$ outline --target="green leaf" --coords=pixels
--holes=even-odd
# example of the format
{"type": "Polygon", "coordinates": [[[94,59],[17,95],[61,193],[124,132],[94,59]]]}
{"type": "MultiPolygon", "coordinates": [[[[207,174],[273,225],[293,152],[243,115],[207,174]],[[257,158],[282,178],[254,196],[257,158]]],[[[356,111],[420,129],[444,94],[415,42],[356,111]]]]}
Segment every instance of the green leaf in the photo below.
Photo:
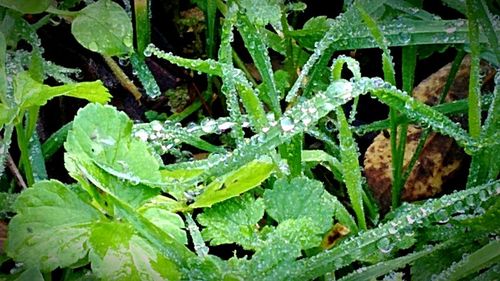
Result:
{"type": "Polygon", "coordinates": [[[288,219],[282,222],[268,235],[266,237],[265,245],[261,246],[261,248],[265,248],[272,244],[276,244],[278,245],[284,241],[287,244],[297,245],[299,251],[294,254],[294,258],[300,256],[300,249],[308,249],[319,246],[322,240],[322,232],[318,232],[318,223],[308,216],[295,219],[288,219]]]}
{"type": "Polygon", "coordinates": [[[225,201],[217,204],[210,208],[205,209],[204,213],[200,214],[196,219],[200,224],[206,228],[201,231],[202,235],[205,240],[210,240],[210,245],[216,245],[227,244],[235,242],[241,245],[246,249],[253,249],[258,246],[257,235],[258,230],[256,225],[264,215],[264,201],[260,199],[255,200],[251,194],[247,193],[240,197],[225,201]]]}
{"type": "Polygon", "coordinates": [[[0,0],[0,6],[3,6],[20,12],[24,14],[35,14],[43,12],[48,8],[51,2],[50,0],[0,0]]]}
{"type": "Polygon", "coordinates": [[[150,244],[143,238],[139,236],[129,224],[114,222],[107,222],[96,225],[89,240],[91,248],[89,257],[93,271],[101,280],[180,280],[180,274],[174,263],[170,261],[163,256],[150,244]]]}
{"type": "Polygon", "coordinates": [[[6,280],[23,281],[44,281],[44,279],[40,271],[36,268],[35,268],[31,267],[33,268],[29,268],[22,272],[17,278],[8,279],[6,280]]]}
{"type": "Polygon", "coordinates": [[[192,208],[209,207],[218,202],[220,202],[245,192],[259,185],[270,176],[276,165],[268,158],[263,158],[261,159],[252,161],[242,167],[215,180],[207,186],[204,192],[200,195],[199,195],[194,203],[190,205],[192,208]]]}
{"type": "Polygon", "coordinates": [[[238,2],[243,10],[243,12],[247,15],[251,22],[255,23],[256,25],[263,26],[270,23],[271,24],[280,26],[281,12],[280,4],[282,4],[283,0],[243,0],[238,2]]]}
{"type": "Polygon", "coordinates": [[[8,193],[4,192],[0,192],[0,218],[4,218],[8,217],[8,214],[14,212],[13,205],[18,196],[18,194],[8,193]]]}
{"type": "Polygon", "coordinates": [[[31,78],[28,72],[21,72],[15,77],[14,84],[14,96],[17,104],[24,109],[33,106],[42,106],[46,104],[48,100],[58,96],[66,96],[85,99],[91,102],[105,103],[108,102],[111,97],[107,90],[103,85],[101,81],[87,82],[83,82],[52,87],[40,83],[31,78]]]}
{"type": "Polygon", "coordinates": [[[11,221],[9,225],[8,240],[6,252],[17,261],[22,262],[29,266],[39,267],[43,271],[51,271],[58,267],[68,267],[82,259],[88,254],[88,240],[92,227],[101,217],[98,211],[81,200],[79,196],[60,182],[53,180],[38,182],[20,195],[13,206],[18,213],[11,221]]]}
{"type": "Polygon", "coordinates": [[[133,31],[131,22],[125,10],[119,5],[109,0],[102,0],[89,5],[80,11],[78,16],[74,20],[72,24],[71,31],[75,38],[81,45],[90,50],[96,52],[109,56],[122,55],[130,53],[133,49],[133,31]]]}
{"type": "Polygon", "coordinates": [[[180,243],[187,244],[187,237],[185,231],[182,229],[185,227],[184,222],[180,216],[174,213],[162,208],[156,207],[148,207],[146,208],[141,208],[140,211],[145,218],[148,219],[159,228],[165,232],[168,233],[180,243]]]}
{"type": "Polygon", "coordinates": [[[280,223],[290,219],[308,218],[315,222],[318,233],[327,231],[332,224],[333,209],[326,199],[326,192],[323,188],[321,182],[309,179],[305,177],[293,178],[289,183],[286,179],[280,179],[275,182],[272,190],[266,190],[264,194],[264,198],[267,209],[267,213],[274,219],[280,223]]]}
{"type": "MultiPolygon", "coordinates": [[[[73,127],[68,134],[65,147],[68,152],[68,157],[72,158],[77,163],[82,163],[85,161],[90,161],[108,173],[120,179],[129,181],[132,185],[143,184],[151,186],[161,185],[161,176],[159,170],[159,162],[150,152],[146,143],[132,137],[131,133],[133,122],[129,119],[125,113],[119,112],[113,107],[94,104],[90,104],[79,111],[73,122],[73,127]]],[[[77,172],[68,163],[67,167],[70,172],[77,172]]]]}
{"type": "Polygon", "coordinates": [[[489,243],[473,253],[464,255],[460,261],[454,263],[450,267],[443,271],[438,275],[433,276],[433,280],[438,280],[448,281],[460,280],[474,273],[478,272],[482,269],[498,263],[500,262],[500,242],[495,239],[489,242],[489,243]]]}
{"type": "Polygon", "coordinates": [[[343,177],[348,192],[349,198],[357,217],[358,225],[361,229],[366,229],[366,224],[363,206],[362,192],[363,194],[361,172],[358,160],[358,150],[345,116],[341,107],[338,107],[336,112],[339,124],[339,133],[340,151],[343,177]]]}
{"type": "Polygon", "coordinates": [[[325,16],[320,16],[316,17],[311,17],[304,25],[300,32],[296,32],[295,37],[301,46],[310,49],[314,49],[314,43],[320,40],[323,36],[330,28],[334,21],[333,19],[328,18],[325,16]]]}

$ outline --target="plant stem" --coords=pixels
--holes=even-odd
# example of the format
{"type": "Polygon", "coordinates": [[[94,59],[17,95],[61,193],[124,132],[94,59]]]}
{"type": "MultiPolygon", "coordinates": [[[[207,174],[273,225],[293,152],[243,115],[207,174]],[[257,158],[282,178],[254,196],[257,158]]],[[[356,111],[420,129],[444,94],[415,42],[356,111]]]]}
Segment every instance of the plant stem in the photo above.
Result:
{"type": "Polygon", "coordinates": [[[146,47],[150,42],[150,36],[151,32],[150,25],[150,19],[149,15],[150,5],[149,0],[134,0],[135,25],[135,34],[137,46],[137,52],[140,58],[144,59],[144,51],[146,47]]]}
{"type": "Polygon", "coordinates": [[[123,87],[130,92],[139,103],[142,96],[141,92],[139,90],[135,85],[128,77],[119,66],[111,57],[105,55],[101,55],[106,63],[110,68],[115,76],[123,87]]]}
{"type": "Polygon", "coordinates": [[[469,105],[468,118],[469,132],[472,138],[478,139],[481,129],[481,116],[480,93],[480,76],[479,78],[480,62],[479,28],[475,10],[476,1],[470,0],[466,0],[466,6],[469,28],[469,35],[471,54],[471,62],[469,86],[469,105]]]}
{"type": "Polygon", "coordinates": [[[21,156],[20,157],[20,165],[22,165],[28,185],[30,186],[34,183],[34,179],[31,164],[29,160],[29,150],[28,146],[29,144],[29,140],[26,135],[24,129],[22,125],[22,122],[20,122],[15,125],[16,130],[18,146],[20,151],[21,156]]]}
{"type": "Polygon", "coordinates": [[[9,169],[13,175],[17,183],[21,188],[23,190],[24,190],[28,187],[27,186],[20,172],[10,154],[11,153],[7,153],[7,165],[9,169]]]}

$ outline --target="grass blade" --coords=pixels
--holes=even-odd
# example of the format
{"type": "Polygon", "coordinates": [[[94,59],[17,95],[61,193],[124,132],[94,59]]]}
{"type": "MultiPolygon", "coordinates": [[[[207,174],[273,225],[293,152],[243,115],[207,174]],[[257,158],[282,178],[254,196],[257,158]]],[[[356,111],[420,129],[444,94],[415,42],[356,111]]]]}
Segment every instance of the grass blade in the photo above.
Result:
{"type": "Polygon", "coordinates": [[[340,155],[341,155],[342,172],[344,180],[349,196],[351,203],[357,218],[359,228],[363,230],[367,228],[363,205],[362,192],[363,194],[361,172],[358,159],[358,150],[353,138],[347,120],[341,107],[337,107],[336,112],[339,129],[340,155]]]}

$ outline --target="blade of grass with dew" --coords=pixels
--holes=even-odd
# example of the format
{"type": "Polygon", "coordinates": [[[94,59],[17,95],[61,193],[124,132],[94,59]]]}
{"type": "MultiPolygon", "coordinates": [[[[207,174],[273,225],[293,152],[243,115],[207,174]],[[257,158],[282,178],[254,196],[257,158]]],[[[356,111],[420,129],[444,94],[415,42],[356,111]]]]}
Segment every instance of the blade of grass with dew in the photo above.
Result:
{"type": "Polygon", "coordinates": [[[495,79],[496,86],[495,86],[493,103],[492,101],[489,111],[480,135],[480,138],[485,144],[477,153],[473,155],[469,171],[469,175],[467,181],[467,186],[471,186],[489,181],[497,178],[500,170],[500,142],[498,141],[500,138],[500,133],[498,129],[500,128],[500,74],[497,73],[495,79]]]}
{"type": "Polygon", "coordinates": [[[144,60],[144,55],[141,56],[140,53],[131,53],[130,56],[130,61],[132,65],[133,70],[133,74],[139,79],[147,96],[154,99],[161,95],[160,89],[153,75],[144,60]]]}
{"type": "Polygon", "coordinates": [[[469,20],[468,26],[469,28],[469,35],[471,54],[471,61],[469,83],[469,93],[468,97],[469,101],[468,120],[469,133],[472,138],[476,139],[479,137],[481,128],[480,95],[480,79],[479,75],[480,67],[480,63],[479,26],[476,11],[477,1],[470,0],[466,0],[467,15],[469,20]]]}
{"type": "MultiPolygon", "coordinates": [[[[319,77],[322,72],[320,68],[325,67],[334,51],[339,49],[332,47],[332,44],[337,41],[340,34],[344,33],[345,29],[349,29],[355,21],[356,17],[356,12],[355,8],[351,7],[341,17],[337,17],[331,27],[325,33],[321,40],[315,43],[315,48],[313,53],[303,67],[298,77],[287,94],[285,99],[288,103],[295,99],[299,89],[303,87],[306,84],[310,85],[311,83],[304,83],[306,79],[309,81],[315,81],[319,80],[319,77]]],[[[385,1],[377,1],[367,6],[367,12],[370,13],[384,5],[385,1]]],[[[309,87],[303,92],[307,95],[312,88],[309,87]]],[[[349,38],[351,37],[351,33],[349,33],[349,38]]],[[[365,3],[368,1],[363,1],[361,2],[365,3]]]]}
{"type": "Polygon", "coordinates": [[[366,230],[367,228],[363,205],[362,192],[362,179],[358,159],[358,150],[355,144],[349,125],[342,109],[339,106],[336,110],[336,114],[339,128],[339,135],[341,162],[343,178],[347,189],[351,204],[355,212],[359,228],[366,230]]]}
{"type": "Polygon", "coordinates": [[[141,60],[145,59],[144,58],[144,51],[149,43],[151,42],[151,38],[150,15],[151,10],[150,4],[150,0],[134,0],[134,5],[135,27],[135,35],[138,55],[141,60]]]}
{"type": "MultiPolygon", "coordinates": [[[[408,93],[412,93],[415,78],[415,74],[417,58],[417,50],[416,46],[409,46],[403,47],[402,54],[402,73],[403,91],[408,93]]],[[[408,127],[408,122],[404,116],[401,116],[402,121],[398,122],[400,126],[399,131],[397,152],[398,154],[397,158],[401,161],[399,168],[397,172],[404,175],[404,156],[406,148],[408,127]]],[[[403,176],[398,177],[399,182],[396,184],[400,185],[395,188],[393,187],[396,191],[393,193],[395,197],[397,196],[397,198],[392,198],[396,201],[400,200],[401,193],[404,188],[407,179],[403,176]],[[400,193],[394,194],[396,192],[400,193]]],[[[411,171],[412,166],[408,166],[407,170],[411,171]]]]}
{"type": "MultiPolygon", "coordinates": [[[[392,167],[391,205],[393,209],[399,206],[401,194],[403,186],[401,182],[401,172],[403,167],[404,147],[401,143],[406,143],[406,132],[398,131],[399,124],[398,119],[399,118],[397,109],[393,107],[389,108],[390,132],[391,159],[392,167]],[[398,133],[400,137],[398,141],[398,133]]],[[[359,3],[355,4],[355,5],[361,17],[379,46],[379,48],[383,50],[382,59],[382,66],[385,80],[391,84],[396,85],[395,71],[391,54],[383,34],[375,21],[364,9],[359,3]]]]}
{"type": "MultiPolygon", "coordinates": [[[[404,241],[406,236],[404,233],[431,223],[438,223],[442,218],[441,214],[450,215],[455,212],[457,203],[466,200],[474,202],[474,205],[463,204],[460,210],[466,212],[472,212],[482,201],[479,194],[488,194],[491,200],[498,196],[499,181],[489,182],[489,183],[444,196],[438,199],[433,199],[427,200],[424,204],[412,206],[406,211],[405,215],[378,226],[379,227],[364,232],[356,237],[347,240],[332,249],[318,254],[314,256],[297,261],[293,269],[288,271],[287,278],[294,280],[301,280],[312,279],[328,272],[335,271],[348,265],[357,260],[363,259],[364,255],[368,255],[374,251],[379,251],[377,242],[389,240],[389,244],[392,248],[391,251],[401,248],[406,248],[410,246],[409,241],[404,241]],[[396,236],[398,232],[400,235],[396,236]]],[[[276,271],[269,278],[270,281],[285,273],[276,271]]]]}
{"type": "Polygon", "coordinates": [[[239,106],[238,94],[236,89],[236,85],[234,77],[234,69],[232,55],[232,48],[231,43],[233,40],[233,29],[237,20],[237,5],[230,5],[228,9],[221,31],[221,42],[218,56],[220,61],[226,65],[222,68],[222,79],[223,83],[221,89],[226,99],[226,107],[232,120],[237,123],[231,132],[231,134],[237,143],[241,142],[244,136],[244,133],[241,126],[241,112],[239,106]]]}
{"type": "MultiPolygon", "coordinates": [[[[351,99],[366,92],[367,88],[376,87],[380,81],[376,79],[365,78],[358,84],[351,86],[350,82],[344,80],[340,81],[334,81],[327,91],[318,93],[310,99],[302,101],[295,106],[286,111],[282,117],[264,130],[253,136],[235,149],[231,154],[219,155],[210,155],[208,160],[209,168],[200,175],[193,179],[193,183],[207,179],[213,176],[220,176],[246,164],[261,155],[272,151],[278,146],[288,141],[294,136],[313,126],[320,119],[340,105],[345,103],[351,99]]],[[[187,169],[198,165],[196,162],[182,163],[182,168],[187,169]]]]}
{"type": "Polygon", "coordinates": [[[399,110],[409,118],[414,121],[425,126],[430,126],[436,131],[454,138],[460,146],[464,147],[469,152],[477,150],[479,145],[476,140],[472,139],[467,133],[459,124],[454,122],[443,114],[420,102],[409,96],[404,92],[398,90],[394,87],[393,89],[389,88],[384,89],[380,88],[371,89],[371,94],[384,103],[399,110]]]}
{"type": "MultiPolygon", "coordinates": [[[[468,107],[468,99],[464,99],[455,101],[438,105],[431,107],[435,110],[443,114],[453,116],[451,115],[456,115],[463,114],[467,113],[468,107]]],[[[361,125],[355,128],[354,131],[357,135],[361,136],[369,133],[383,130],[389,128],[390,124],[388,119],[376,121],[369,124],[361,125]]],[[[482,110],[487,110],[492,102],[493,94],[483,95],[481,99],[482,110]]]]}
{"type": "Polygon", "coordinates": [[[449,243],[444,242],[440,244],[415,252],[393,259],[375,264],[370,266],[364,267],[359,270],[339,279],[339,281],[369,281],[395,270],[401,268],[414,261],[431,254],[438,250],[445,248],[449,243]]]}
{"type": "Polygon", "coordinates": [[[465,254],[463,258],[459,261],[453,264],[447,269],[442,272],[438,275],[434,276],[433,280],[440,281],[451,281],[460,280],[469,276],[472,274],[477,272],[494,264],[498,264],[500,261],[500,241],[494,239],[478,250],[470,254],[465,254]]]}
{"type": "Polygon", "coordinates": [[[495,30],[495,24],[498,28],[499,21],[498,17],[495,22],[494,16],[490,12],[486,3],[484,0],[479,0],[477,4],[474,5],[474,12],[478,16],[477,20],[483,31],[494,54],[495,54],[497,62],[495,63],[500,64],[500,53],[499,38],[499,34],[498,30],[495,30]]]}
{"type": "Polygon", "coordinates": [[[252,58],[256,67],[260,74],[266,90],[265,94],[270,102],[269,106],[274,114],[275,118],[279,118],[281,115],[281,110],[279,102],[279,97],[280,95],[277,89],[272,68],[267,46],[262,39],[262,35],[256,26],[249,20],[247,16],[241,13],[238,13],[238,20],[237,22],[238,30],[242,37],[246,47],[252,58]]]}
{"type": "Polygon", "coordinates": [[[388,0],[387,2],[386,0],[386,5],[396,10],[398,10],[410,16],[423,20],[430,20],[434,19],[434,15],[424,10],[409,3],[409,1],[392,0],[388,0]]]}
{"type": "Polygon", "coordinates": [[[62,147],[62,146],[66,139],[69,130],[71,129],[72,125],[72,121],[67,123],[60,128],[47,139],[42,145],[42,152],[45,159],[46,160],[50,159],[57,150],[62,147]]]}
{"type": "MultiPolygon", "coordinates": [[[[216,27],[215,23],[216,19],[217,5],[215,0],[207,0],[206,17],[206,26],[207,24],[206,33],[206,46],[208,58],[213,59],[215,58],[215,53],[216,49],[215,45],[216,35],[216,27]]],[[[212,92],[213,84],[213,77],[209,74],[207,77],[207,90],[210,94],[212,92]]]]}
{"type": "MultiPolygon", "coordinates": [[[[413,154],[409,161],[405,170],[402,177],[402,182],[404,186],[420,156],[423,149],[426,141],[431,132],[430,128],[424,129],[419,138],[417,145],[413,154]]],[[[447,95],[451,86],[455,80],[457,74],[460,66],[465,56],[465,52],[461,49],[457,54],[453,62],[446,82],[440,95],[438,99],[438,106],[444,102],[447,95]]]]}
{"type": "Polygon", "coordinates": [[[48,179],[48,177],[45,162],[42,151],[40,141],[36,132],[32,134],[29,143],[29,157],[32,169],[34,181],[36,182],[48,179]]]}
{"type": "Polygon", "coordinates": [[[222,76],[223,63],[210,59],[203,60],[201,59],[190,59],[181,57],[174,55],[170,52],[165,52],[156,47],[154,44],[149,44],[144,52],[146,57],[153,55],[159,58],[164,59],[172,63],[185,68],[195,71],[205,73],[211,75],[222,76]]]}

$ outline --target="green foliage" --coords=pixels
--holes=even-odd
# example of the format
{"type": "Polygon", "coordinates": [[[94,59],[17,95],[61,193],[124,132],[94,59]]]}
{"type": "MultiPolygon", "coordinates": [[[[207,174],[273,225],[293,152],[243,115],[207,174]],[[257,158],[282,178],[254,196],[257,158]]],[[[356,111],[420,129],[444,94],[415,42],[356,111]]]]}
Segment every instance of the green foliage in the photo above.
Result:
{"type": "Polygon", "coordinates": [[[73,21],[71,28],[73,34],[78,42],[89,50],[110,56],[127,54],[133,51],[133,31],[131,22],[128,16],[121,6],[109,0],[101,0],[92,4],[81,10],[73,21]]]}
{"type": "Polygon", "coordinates": [[[317,279],[366,280],[386,275],[400,276],[407,266],[413,280],[493,279],[498,270],[499,201],[498,131],[499,75],[495,78],[494,93],[480,97],[479,57],[498,63],[498,18],[492,16],[485,0],[475,7],[471,2],[443,1],[468,17],[463,19],[442,20],[421,8],[421,1],[345,1],[345,12],[336,18],[312,17],[300,29],[290,20],[304,5],[277,0],[199,1],[207,16],[207,59],[185,58],[162,50],[149,43],[151,30],[147,12],[148,1],[134,1],[135,19],[131,19],[124,8],[110,0],[90,1],[80,11],[67,11],[74,1],[60,3],[0,0],[2,8],[0,30],[0,129],[4,130],[0,143],[1,158],[9,148],[14,129],[24,174],[30,187],[18,195],[9,191],[2,194],[2,216],[10,219],[6,254],[20,265],[15,280],[39,279],[62,267],[68,280],[83,280],[84,276],[106,280],[312,280],[317,279]],[[111,60],[110,56],[128,57],[146,93],[153,98],[159,95],[159,88],[144,60],[152,56],[209,76],[208,93],[220,92],[228,116],[213,119],[206,117],[187,125],[175,122],[198,110],[200,102],[174,117],[136,124],[126,114],[104,104],[111,98],[101,81],[73,83],[70,76],[76,72],[46,62],[36,31],[44,22],[31,24],[19,14],[45,12],[71,19],[72,33],[81,45],[111,60]],[[404,185],[402,140],[410,122],[451,137],[472,157],[467,184],[451,194],[399,206],[400,188],[404,185]],[[474,93],[467,100],[431,107],[411,97],[420,44],[434,49],[438,45],[471,51],[474,62],[471,72],[470,88],[474,93]],[[356,135],[391,127],[392,148],[394,182],[393,209],[378,222],[379,213],[367,191],[360,165],[356,135]],[[75,118],[41,146],[35,131],[39,108],[52,98],[63,95],[85,99],[93,103],[79,110],[75,118]],[[385,79],[362,76],[359,63],[353,58],[336,55],[335,51],[374,48],[382,48],[382,69],[385,79]],[[389,120],[353,127],[360,95],[369,95],[391,109],[389,120]],[[68,185],[55,180],[43,180],[46,160],[65,141],[64,167],[77,183],[68,185]],[[403,47],[403,91],[396,87],[396,72],[390,52],[396,46],[403,47]],[[234,46],[240,37],[258,75],[252,77],[240,58],[242,49],[234,46]],[[221,244],[236,250],[229,260],[223,260],[210,251],[221,244]],[[205,159],[188,159],[184,144],[209,153],[205,159]],[[449,115],[468,112],[470,128],[467,132],[449,115]],[[22,39],[32,47],[31,51],[14,50],[22,39]],[[48,86],[42,80],[51,76],[64,85],[48,86]],[[217,22],[221,22],[218,56],[215,49],[217,22]],[[352,73],[352,79],[342,79],[344,64],[352,73]],[[327,168],[333,177],[313,169],[318,164],[327,168]],[[162,155],[174,156],[175,163],[163,164],[162,155]],[[272,65],[277,56],[283,57],[283,66],[272,65]],[[346,117],[343,107],[352,103],[352,112],[346,117]],[[312,148],[306,134],[317,140],[312,148]],[[323,250],[325,241],[333,247],[323,250]],[[133,47],[134,27],[137,50],[133,47]]]}
{"type": "Polygon", "coordinates": [[[329,194],[325,192],[320,182],[306,178],[294,178],[289,182],[285,179],[281,179],[275,182],[273,188],[265,191],[264,198],[268,214],[275,220],[280,223],[290,220],[298,219],[302,218],[310,220],[316,227],[318,233],[326,232],[332,225],[333,207],[328,200],[329,194]]]}
{"type": "Polygon", "coordinates": [[[224,244],[237,243],[247,249],[255,249],[258,245],[254,242],[258,239],[256,225],[262,218],[264,214],[264,203],[262,199],[255,200],[249,192],[241,197],[235,198],[222,203],[217,204],[198,216],[197,219],[201,225],[205,227],[201,233],[204,239],[210,242],[211,245],[219,245],[224,244]]]}
{"type": "Polygon", "coordinates": [[[50,271],[60,267],[70,266],[86,256],[89,249],[88,241],[94,224],[102,217],[97,210],[84,201],[74,192],[62,183],[55,181],[44,181],[37,184],[19,196],[14,206],[17,215],[11,221],[9,227],[9,242],[6,250],[8,254],[25,263],[30,267],[37,267],[44,271],[50,271]]]}
{"type": "Polygon", "coordinates": [[[30,13],[34,14],[43,12],[44,11],[48,8],[50,4],[50,0],[26,0],[22,1],[14,0],[2,0],[1,2],[0,0],[0,5],[20,12],[25,14],[30,13]]]}

